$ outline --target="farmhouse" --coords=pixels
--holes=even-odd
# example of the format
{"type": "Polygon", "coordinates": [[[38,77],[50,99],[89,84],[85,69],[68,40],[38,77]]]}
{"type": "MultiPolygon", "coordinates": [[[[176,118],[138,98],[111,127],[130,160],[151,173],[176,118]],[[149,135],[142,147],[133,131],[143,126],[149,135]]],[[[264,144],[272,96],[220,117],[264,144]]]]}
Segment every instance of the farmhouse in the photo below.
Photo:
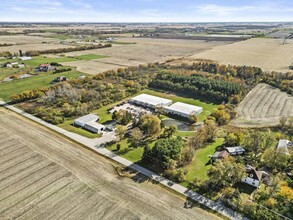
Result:
{"type": "Polygon", "coordinates": [[[90,122],[89,122],[84,125],[84,129],[85,129],[94,133],[100,133],[105,130],[105,126],[94,121],[90,122]]]}
{"type": "Polygon", "coordinates": [[[83,116],[74,120],[74,125],[82,127],[84,127],[86,123],[95,122],[99,119],[99,116],[93,114],[89,114],[84,116],[83,116]]]}
{"type": "Polygon", "coordinates": [[[166,112],[172,114],[187,118],[188,118],[191,116],[200,114],[203,110],[203,108],[201,107],[180,102],[177,102],[170,106],[165,106],[164,109],[166,112]]]}
{"type": "Polygon", "coordinates": [[[226,149],[231,156],[237,155],[241,155],[245,153],[245,149],[240,146],[235,146],[237,147],[226,147],[226,149]]]}
{"type": "Polygon", "coordinates": [[[216,161],[218,159],[224,159],[228,157],[229,155],[230,154],[226,151],[217,151],[213,154],[215,155],[210,156],[210,157],[212,161],[216,161]]]}
{"type": "Polygon", "coordinates": [[[261,171],[257,171],[254,167],[253,169],[250,165],[247,169],[247,172],[248,176],[244,179],[241,181],[247,184],[255,187],[259,187],[261,181],[263,176],[263,172],[261,171]]]}
{"type": "Polygon", "coordinates": [[[161,107],[168,106],[172,104],[172,100],[167,99],[154,96],[146,94],[141,94],[129,100],[130,103],[133,103],[144,107],[148,107],[154,109],[157,107],[161,107]]]}
{"type": "Polygon", "coordinates": [[[277,152],[282,152],[288,155],[289,153],[288,147],[293,146],[293,142],[292,142],[288,140],[280,139],[277,146],[277,152]]]}
{"type": "Polygon", "coordinates": [[[55,67],[50,65],[51,64],[40,64],[42,65],[38,65],[40,66],[36,68],[36,71],[41,72],[46,72],[51,70],[55,70],[56,68],[55,67]]]}

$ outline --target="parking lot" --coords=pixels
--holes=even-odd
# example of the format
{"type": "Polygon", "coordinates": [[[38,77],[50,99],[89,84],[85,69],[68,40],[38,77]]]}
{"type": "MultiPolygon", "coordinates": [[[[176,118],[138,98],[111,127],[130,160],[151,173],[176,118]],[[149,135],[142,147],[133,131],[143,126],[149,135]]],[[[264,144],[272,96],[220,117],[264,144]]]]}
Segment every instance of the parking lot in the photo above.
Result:
{"type": "Polygon", "coordinates": [[[120,105],[122,104],[115,106],[111,111],[110,109],[110,113],[114,113],[113,112],[121,110],[125,110],[136,116],[139,116],[141,114],[150,114],[152,113],[151,109],[145,108],[135,105],[128,103],[123,103],[125,104],[120,105]]]}

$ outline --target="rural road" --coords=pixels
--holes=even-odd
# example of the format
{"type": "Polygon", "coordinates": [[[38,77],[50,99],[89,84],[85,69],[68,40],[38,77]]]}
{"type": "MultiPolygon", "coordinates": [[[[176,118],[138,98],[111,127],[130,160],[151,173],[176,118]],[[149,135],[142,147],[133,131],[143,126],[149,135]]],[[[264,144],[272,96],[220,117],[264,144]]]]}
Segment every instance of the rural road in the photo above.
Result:
{"type": "Polygon", "coordinates": [[[231,219],[244,219],[244,217],[220,204],[212,201],[178,184],[176,184],[146,169],[127,160],[123,158],[118,156],[104,148],[97,148],[93,141],[90,141],[90,139],[81,136],[64,130],[53,125],[47,123],[29,114],[23,112],[15,107],[6,105],[6,107],[27,117],[58,132],[84,145],[105,156],[125,166],[129,167],[138,172],[152,179],[169,188],[202,204],[214,210],[231,219]]]}

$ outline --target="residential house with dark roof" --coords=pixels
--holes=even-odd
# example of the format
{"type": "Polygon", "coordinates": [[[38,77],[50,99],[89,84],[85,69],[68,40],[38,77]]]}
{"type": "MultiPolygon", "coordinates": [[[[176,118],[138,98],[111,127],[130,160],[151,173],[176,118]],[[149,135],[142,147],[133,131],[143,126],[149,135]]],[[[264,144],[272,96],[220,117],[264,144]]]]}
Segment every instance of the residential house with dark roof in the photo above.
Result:
{"type": "Polygon", "coordinates": [[[258,188],[263,177],[263,171],[258,171],[254,168],[250,166],[247,169],[247,177],[242,180],[242,182],[258,188]]]}

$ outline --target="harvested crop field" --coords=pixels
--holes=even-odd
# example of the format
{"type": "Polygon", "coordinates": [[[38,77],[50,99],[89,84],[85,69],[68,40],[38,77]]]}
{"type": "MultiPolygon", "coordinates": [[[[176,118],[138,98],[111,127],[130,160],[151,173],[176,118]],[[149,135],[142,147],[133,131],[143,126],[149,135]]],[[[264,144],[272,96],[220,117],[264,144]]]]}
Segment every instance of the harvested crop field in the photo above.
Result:
{"type": "Polygon", "coordinates": [[[120,219],[219,219],[218,217],[199,208],[183,209],[184,200],[172,193],[148,181],[143,177],[139,175],[135,178],[121,177],[117,175],[112,163],[100,156],[54,133],[7,110],[0,107],[0,219],[120,219]]]}
{"type": "Polygon", "coordinates": [[[58,40],[51,38],[47,38],[36,36],[15,35],[11,35],[13,36],[0,36],[0,44],[5,43],[14,44],[11,46],[2,47],[1,46],[0,51],[9,51],[13,53],[15,52],[19,52],[19,50],[25,51],[32,50],[43,50],[52,49],[65,48],[72,47],[74,46],[60,44],[58,40]]]}
{"type": "Polygon", "coordinates": [[[231,122],[231,125],[242,127],[263,127],[274,126],[278,125],[281,117],[289,117],[293,115],[293,97],[284,92],[283,92],[278,89],[273,87],[266,84],[259,84],[251,91],[248,94],[245,98],[239,105],[236,110],[239,115],[239,117],[231,122]]]}
{"type": "Polygon", "coordinates": [[[232,44],[216,47],[193,56],[191,57],[197,58],[208,59],[217,61],[224,64],[242,65],[255,66],[260,67],[264,70],[273,71],[288,72],[290,71],[289,67],[293,60],[293,40],[288,40],[286,44],[283,45],[283,39],[275,39],[255,38],[249,40],[238,42],[232,44]]]}
{"type": "Polygon", "coordinates": [[[67,63],[66,65],[76,66],[78,70],[91,74],[96,74],[103,71],[107,70],[114,69],[120,66],[130,66],[155,62],[165,61],[172,58],[176,58],[193,55],[210,49],[217,46],[230,44],[230,42],[210,42],[195,40],[162,39],[133,38],[124,38],[119,40],[119,42],[123,42],[136,43],[134,44],[113,44],[113,47],[87,51],[79,51],[68,53],[67,52],[66,56],[75,56],[92,53],[109,56],[109,58],[102,59],[98,60],[94,63],[88,63],[87,61],[71,63],[67,63]]]}

